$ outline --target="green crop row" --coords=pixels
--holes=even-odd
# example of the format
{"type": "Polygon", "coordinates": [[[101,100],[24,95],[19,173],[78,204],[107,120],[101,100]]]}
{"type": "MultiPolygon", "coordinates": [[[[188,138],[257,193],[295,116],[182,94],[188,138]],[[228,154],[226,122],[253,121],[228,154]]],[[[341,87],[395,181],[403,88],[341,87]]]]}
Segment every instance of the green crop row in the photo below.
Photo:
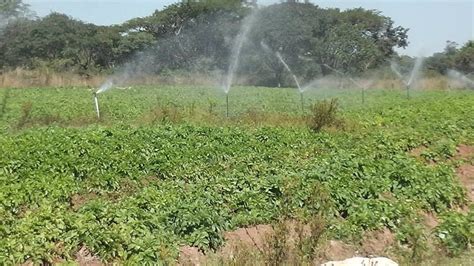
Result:
{"type": "MultiPolygon", "coordinates": [[[[7,130],[0,138],[0,263],[52,262],[58,259],[74,260],[74,255],[80,247],[85,246],[105,261],[140,263],[175,260],[179,246],[186,244],[206,250],[219,248],[223,243],[223,231],[247,225],[269,223],[280,217],[310,216],[323,211],[331,222],[331,234],[337,238],[350,238],[368,230],[386,227],[396,231],[422,210],[443,213],[466,202],[465,192],[455,174],[452,159],[458,143],[474,143],[474,95],[463,92],[446,95],[435,92],[419,96],[411,101],[393,102],[392,93],[378,92],[377,101],[364,107],[349,104],[343,105],[342,118],[357,125],[344,130],[315,133],[304,127],[263,127],[200,125],[184,122],[176,124],[167,122],[150,125],[127,125],[143,106],[128,106],[128,99],[113,101],[115,114],[123,114],[131,119],[116,118],[122,122],[81,127],[42,126],[15,131],[7,130]],[[437,164],[430,165],[410,154],[410,150],[421,146],[429,147],[427,159],[436,158],[437,164]]],[[[16,95],[2,121],[6,130],[15,123],[18,109],[16,95]]],[[[68,106],[47,109],[45,99],[36,104],[47,110],[65,110],[64,118],[79,116],[87,110],[68,106]]],[[[451,231],[450,237],[464,236],[462,229],[467,222],[459,219],[460,226],[452,227],[445,223],[439,229],[438,236],[451,231]]],[[[73,97],[64,101],[82,101],[77,90],[65,90],[73,97]]],[[[38,91],[34,92],[58,98],[52,91],[38,91]]],[[[271,89],[255,89],[268,96],[271,89]]],[[[447,238],[449,246],[458,242],[447,238]]],[[[25,90],[26,99],[32,91],[25,90]]],[[[20,96],[24,91],[14,91],[20,96]]]]}

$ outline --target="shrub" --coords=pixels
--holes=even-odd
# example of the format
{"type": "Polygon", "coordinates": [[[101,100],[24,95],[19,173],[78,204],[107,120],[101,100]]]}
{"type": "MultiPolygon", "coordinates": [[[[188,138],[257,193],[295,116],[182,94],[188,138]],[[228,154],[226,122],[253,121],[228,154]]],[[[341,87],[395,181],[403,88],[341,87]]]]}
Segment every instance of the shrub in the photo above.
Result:
{"type": "Polygon", "coordinates": [[[310,106],[311,113],[308,119],[308,125],[310,129],[316,132],[320,131],[324,127],[335,125],[338,123],[337,114],[339,106],[337,99],[331,99],[330,101],[324,100],[318,102],[310,106]]]}

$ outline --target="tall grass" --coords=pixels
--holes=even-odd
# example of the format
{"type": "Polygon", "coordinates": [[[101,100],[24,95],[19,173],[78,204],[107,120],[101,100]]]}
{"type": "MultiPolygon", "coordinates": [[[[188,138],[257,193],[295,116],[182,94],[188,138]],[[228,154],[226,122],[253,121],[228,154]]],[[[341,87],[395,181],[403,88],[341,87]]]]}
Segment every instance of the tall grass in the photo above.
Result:
{"type": "MultiPolygon", "coordinates": [[[[39,87],[63,87],[67,86],[98,87],[109,77],[105,74],[99,74],[92,76],[87,76],[66,72],[56,72],[47,68],[32,70],[18,68],[14,70],[0,73],[0,88],[16,88],[39,87]]],[[[166,73],[159,75],[138,75],[118,85],[120,86],[143,85],[190,85],[219,86],[223,77],[221,73],[207,74],[191,72],[177,72],[175,73],[166,73]]],[[[449,89],[462,88],[464,84],[449,79],[443,76],[431,76],[420,80],[416,86],[419,89],[424,89],[428,90],[435,89],[449,89]]],[[[381,76],[381,78],[372,82],[368,89],[404,89],[405,85],[399,80],[381,76]]],[[[335,80],[331,80],[340,88],[350,88],[356,86],[348,80],[335,80]]],[[[252,85],[252,79],[247,77],[240,77],[235,80],[235,85],[252,85]]]]}
{"type": "MultiPolygon", "coordinates": [[[[14,70],[5,72],[0,74],[0,88],[17,88],[40,87],[61,87],[70,86],[93,87],[98,87],[109,77],[104,74],[100,74],[93,76],[87,76],[66,72],[55,72],[48,69],[30,70],[19,68],[14,70]]],[[[197,73],[177,73],[179,74],[150,75],[144,75],[138,76],[123,82],[120,86],[139,85],[153,85],[157,84],[180,85],[186,84],[205,85],[215,85],[216,81],[208,75],[205,75],[197,73]]]]}

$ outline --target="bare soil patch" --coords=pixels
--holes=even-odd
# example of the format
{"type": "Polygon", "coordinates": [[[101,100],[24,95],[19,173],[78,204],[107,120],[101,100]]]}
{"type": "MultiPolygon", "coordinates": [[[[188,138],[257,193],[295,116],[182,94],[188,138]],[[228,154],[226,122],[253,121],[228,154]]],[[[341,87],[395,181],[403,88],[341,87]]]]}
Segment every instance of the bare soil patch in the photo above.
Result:
{"type": "Polygon", "coordinates": [[[471,202],[474,202],[474,165],[466,164],[462,164],[457,170],[457,174],[460,179],[461,182],[466,189],[468,198],[471,202]]]}
{"type": "Polygon", "coordinates": [[[419,158],[421,157],[421,154],[427,150],[427,147],[425,146],[421,146],[416,148],[415,148],[409,151],[409,154],[412,156],[419,158]]]}
{"type": "Polygon", "coordinates": [[[326,261],[334,261],[343,260],[352,257],[356,254],[357,254],[355,247],[338,240],[330,240],[327,245],[323,255],[326,261]]]}
{"type": "Polygon", "coordinates": [[[456,150],[457,150],[457,155],[456,153],[455,159],[460,159],[465,160],[474,159],[474,146],[466,145],[459,145],[456,150]]]}
{"type": "Polygon", "coordinates": [[[381,256],[385,254],[387,249],[395,242],[395,235],[387,228],[383,228],[385,229],[375,231],[367,232],[363,238],[362,247],[362,251],[366,254],[372,256],[381,256]]]}
{"type": "Polygon", "coordinates": [[[224,233],[225,245],[219,250],[215,254],[207,255],[202,252],[196,247],[186,246],[181,247],[178,262],[179,265],[202,265],[209,261],[210,256],[226,259],[232,259],[241,251],[258,252],[263,250],[268,236],[273,233],[273,229],[271,225],[256,225],[256,226],[238,229],[224,233]]]}
{"type": "Polygon", "coordinates": [[[178,265],[199,265],[205,261],[205,255],[196,247],[186,246],[184,246],[180,248],[178,261],[178,265]]]}
{"type": "Polygon", "coordinates": [[[245,228],[240,228],[236,230],[229,232],[225,233],[224,236],[226,243],[221,251],[224,255],[229,254],[236,248],[243,246],[255,248],[259,250],[263,250],[267,237],[273,233],[273,229],[271,225],[258,225],[253,227],[245,228]]]}
{"type": "MultiPolygon", "coordinates": [[[[178,265],[204,265],[208,262],[216,261],[212,259],[219,258],[221,262],[237,259],[253,259],[257,258],[252,256],[266,250],[269,238],[274,234],[274,228],[270,225],[259,225],[246,228],[241,228],[225,233],[225,244],[218,252],[211,254],[204,254],[195,247],[185,246],[180,249],[180,255],[178,261],[178,265]]],[[[315,260],[319,263],[322,261],[334,261],[346,259],[363,254],[370,256],[380,256],[387,255],[387,251],[395,242],[395,235],[387,228],[369,232],[364,235],[361,245],[353,245],[337,240],[331,240],[322,245],[319,255],[315,260]]],[[[295,222],[290,221],[286,223],[288,229],[287,242],[289,249],[293,245],[296,239],[295,229],[296,227],[295,222]]]]}
{"type": "Polygon", "coordinates": [[[98,257],[92,254],[93,253],[89,251],[87,247],[83,246],[76,254],[76,262],[81,266],[100,266],[104,265],[98,257]]]}
{"type": "Polygon", "coordinates": [[[88,202],[98,197],[95,193],[87,193],[85,194],[75,194],[71,197],[70,201],[70,205],[73,210],[76,211],[79,209],[88,202]]]}
{"type": "Polygon", "coordinates": [[[424,146],[420,146],[409,151],[409,155],[415,158],[420,161],[425,163],[430,166],[434,166],[436,163],[436,161],[429,159],[423,157],[422,154],[428,150],[428,147],[424,146]]]}
{"type": "Polygon", "coordinates": [[[435,228],[439,225],[439,221],[435,214],[428,212],[422,214],[424,224],[427,228],[431,230],[435,228]]]}
{"type": "Polygon", "coordinates": [[[459,177],[460,181],[466,189],[468,199],[472,202],[474,202],[474,165],[472,160],[474,159],[474,146],[466,145],[460,145],[457,149],[457,153],[455,159],[464,161],[468,161],[467,162],[459,166],[456,172],[458,177],[459,177]]]}

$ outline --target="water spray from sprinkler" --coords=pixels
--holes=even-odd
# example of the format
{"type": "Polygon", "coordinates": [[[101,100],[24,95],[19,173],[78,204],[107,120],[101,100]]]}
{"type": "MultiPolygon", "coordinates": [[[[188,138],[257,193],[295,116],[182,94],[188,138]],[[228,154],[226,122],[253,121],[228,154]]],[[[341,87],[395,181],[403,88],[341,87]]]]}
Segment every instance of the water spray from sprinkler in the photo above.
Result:
{"type": "Polygon", "coordinates": [[[286,69],[292,76],[299,91],[302,92],[302,90],[298,80],[295,74],[294,75],[291,69],[285,61],[280,53],[278,51],[275,53],[277,57],[284,66],[286,69]]]}
{"type": "MultiPolygon", "coordinates": [[[[291,75],[294,81],[297,86],[298,90],[300,94],[300,98],[302,114],[304,114],[304,90],[300,85],[299,81],[296,76],[292,71],[288,64],[286,63],[281,54],[277,51],[276,53],[275,51],[275,55],[285,68],[291,75]]],[[[268,52],[273,53],[269,47],[270,46],[266,45],[263,41],[260,43],[263,49],[268,52]]]]}
{"type": "Polygon", "coordinates": [[[98,94],[100,94],[108,90],[113,87],[114,84],[113,84],[112,80],[107,80],[107,81],[103,83],[99,89],[95,92],[93,92],[93,96],[95,109],[97,116],[98,119],[100,119],[100,109],[99,105],[98,94]]]}
{"type": "Polygon", "coordinates": [[[412,70],[411,70],[409,78],[404,77],[401,73],[398,66],[395,62],[391,61],[391,68],[392,70],[404,84],[406,88],[407,96],[408,99],[410,99],[410,91],[416,80],[419,78],[419,74],[422,67],[424,58],[422,56],[418,56],[420,57],[417,57],[414,65],[412,70]]]}
{"type": "Polygon", "coordinates": [[[304,92],[300,85],[300,84],[296,76],[292,71],[279,52],[278,51],[275,53],[277,57],[284,66],[286,69],[292,76],[294,80],[300,94],[300,98],[302,114],[304,114],[304,92]]]}
{"type": "Polygon", "coordinates": [[[97,94],[103,93],[104,92],[108,90],[113,87],[114,83],[110,79],[106,81],[100,86],[98,92],[97,90],[97,94]]]}
{"type": "Polygon", "coordinates": [[[451,69],[449,69],[447,73],[448,75],[451,79],[459,81],[464,84],[470,87],[470,88],[474,88],[474,81],[470,79],[469,78],[458,71],[451,69]]]}
{"type": "Polygon", "coordinates": [[[233,82],[234,76],[239,64],[241,51],[249,33],[255,23],[257,11],[253,11],[247,18],[245,18],[239,33],[235,39],[232,49],[229,68],[228,69],[226,78],[224,86],[224,91],[226,95],[226,116],[229,117],[229,93],[233,82]]]}
{"type": "MultiPolygon", "coordinates": [[[[371,85],[369,84],[367,84],[364,86],[352,78],[353,77],[348,76],[348,79],[354,84],[361,89],[362,95],[362,102],[364,105],[365,101],[365,93],[366,89],[371,85]]],[[[338,70],[326,64],[324,64],[324,66],[338,74],[344,77],[347,75],[341,71],[338,70]]]]}

